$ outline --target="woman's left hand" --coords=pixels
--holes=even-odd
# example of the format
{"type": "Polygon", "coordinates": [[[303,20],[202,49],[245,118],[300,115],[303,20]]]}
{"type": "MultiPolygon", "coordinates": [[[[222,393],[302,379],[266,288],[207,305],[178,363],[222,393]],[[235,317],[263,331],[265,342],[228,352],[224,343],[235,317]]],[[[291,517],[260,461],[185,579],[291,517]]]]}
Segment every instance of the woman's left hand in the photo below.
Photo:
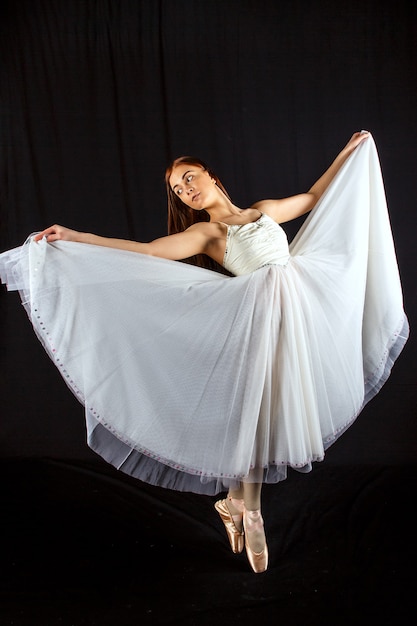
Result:
{"type": "Polygon", "coordinates": [[[349,153],[353,152],[361,142],[365,140],[371,135],[369,131],[361,130],[363,131],[356,132],[352,135],[351,139],[350,139],[345,147],[345,150],[349,153]]]}

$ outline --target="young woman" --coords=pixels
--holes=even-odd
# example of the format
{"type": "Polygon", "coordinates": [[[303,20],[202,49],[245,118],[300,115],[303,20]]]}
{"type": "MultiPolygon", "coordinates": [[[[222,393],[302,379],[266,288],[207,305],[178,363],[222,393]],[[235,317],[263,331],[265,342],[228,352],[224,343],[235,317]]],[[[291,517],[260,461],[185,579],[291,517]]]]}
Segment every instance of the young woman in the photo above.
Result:
{"type": "Polygon", "coordinates": [[[203,253],[222,266],[226,247],[227,225],[242,225],[257,221],[263,213],[279,224],[292,220],[310,211],[317,202],[345,161],[358,145],[368,137],[369,133],[364,131],[355,133],[330,167],[308,192],[287,198],[276,200],[264,200],[256,203],[248,209],[241,209],[232,203],[225,189],[216,175],[210,171],[203,162],[192,157],[181,157],[175,160],[167,170],[166,177],[169,208],[169,229],[176,231],[175,235],[160,238],[148,243],[101,237],[90,233],[82,233],[57,225],[51,226],[35,236],[34,240],[39,242],[42,238],[51,243],[58,240],[72,241],[121,249],[179,261],[203,253]],[[189,209],[198,213],[205,212],[209,217],[208,222],[190,214],[189,209]]]}
{"type": "Polygon", "coordinates": [[[240,553],[244,547],[254,572],[267,570],[268,553],[261,510],[261,484],[285,479],[288,466],[309,472],[312,462],[323,458],[325,449],[352,423],[366,402],[380,389],[409,334],[376,150],[369,132],[355,133],[333,163],[308,192],[280,200],[262,200],[243,210],[233,203],[217,176],[199,159],[181,156],[166,170],[170,235],[146,243],[101,237],[54,225],[30,238],[27,245],[1,255],[2,278],[10,288],[19,288],[38,337],[78,399],[85,405],[89,445],[117,468],[152,484],[213,495],[228,490],[228,495],[214,504],[225,526],[233,552],[240,553]],[[312,211],[290,246],[280,224],[312,211]],[[176,261],[191,258],[202,266],[205,258],[227,270],[229,276],[176,261]]]}

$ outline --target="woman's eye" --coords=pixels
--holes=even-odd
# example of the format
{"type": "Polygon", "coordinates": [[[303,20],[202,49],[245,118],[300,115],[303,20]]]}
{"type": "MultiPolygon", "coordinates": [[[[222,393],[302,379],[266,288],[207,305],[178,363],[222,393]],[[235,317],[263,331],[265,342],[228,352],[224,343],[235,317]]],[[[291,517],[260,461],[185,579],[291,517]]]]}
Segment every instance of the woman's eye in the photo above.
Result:
{"type": "Polygon", "coordinates": [[[191,182],[193,177],[194,176],[190,175],[187,177],[187,182],[191,182]]]}
{"type": "Polygon", "coordinates": [[[182,193],[182,189],[178,189],[177,191],[177,195],[181,195],[182,193]]]}

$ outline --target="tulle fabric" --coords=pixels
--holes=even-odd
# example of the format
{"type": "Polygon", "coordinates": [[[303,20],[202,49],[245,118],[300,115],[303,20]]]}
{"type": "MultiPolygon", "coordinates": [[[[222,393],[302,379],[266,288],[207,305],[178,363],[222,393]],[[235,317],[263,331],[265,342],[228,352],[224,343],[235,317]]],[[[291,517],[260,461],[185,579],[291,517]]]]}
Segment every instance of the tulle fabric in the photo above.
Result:
{"type": "MultiPolygon", "coordinates": [[[[84,404],[89,446],[120,470],[147,482],[173,489],[213,495],[242,481],[278,482],[286,477],[288,466],[308,472],[313,462],[323,459],[325,450],[353,422],[365,404],[383,385],[408,336],[408,322],[403,310],[401,287],[375,143],[371,137],[352,154],[286,251],[273,252],[271,264],[265,264],[251,272],[232,277],[177,262],[119,250],[68,242],[34,243],[30,237],[23,246],[0,255],[1,279],[12,289],[18,289],[37,336],[75,396],[84,404]]],[[[288,245],[280,235],[280,247],[288,245]]]]}

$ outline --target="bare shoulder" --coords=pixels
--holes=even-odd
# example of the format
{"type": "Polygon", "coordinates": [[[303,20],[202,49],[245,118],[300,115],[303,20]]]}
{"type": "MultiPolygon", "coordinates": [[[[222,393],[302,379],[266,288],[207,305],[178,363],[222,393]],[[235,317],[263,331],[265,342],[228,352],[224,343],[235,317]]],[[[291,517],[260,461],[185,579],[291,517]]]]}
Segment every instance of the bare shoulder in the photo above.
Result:
{"type": "Polygon", "coordinates": [[[198,240],[203,252],[221,264],[224,256],[224,252],[226,244],[227,232],[227,225],[220,222],[197,222],[186,230],[194,234],[194,241],[198,240]]]}
{"type": "Polygon", "coordinates": [[[278,199],[264,199],[257,202],[253,204],[251,208],[258,210],[262,213],[266,214],[275,219],[275,214],[277,210],[282,204],[282,200],[278,199]]]}
{"type": "Polygon", "coordinates": [[[187,232],[198,234],[208,239],[217,238],[222,235],[224,230],[227,229],[225,225],[219,222],[197,222],[186,229],[186,233],[187,232]]]}
{"type": "Polygon", "coordinates": [[[253,207],[266,214],[278,223],[286,222],[301,216],[303,215],[312,209],[316,201],[315,196],[309,192],[307,192],[284,198],[278,199],[268,199],[260,201],[254,204],[253,207]]]}

